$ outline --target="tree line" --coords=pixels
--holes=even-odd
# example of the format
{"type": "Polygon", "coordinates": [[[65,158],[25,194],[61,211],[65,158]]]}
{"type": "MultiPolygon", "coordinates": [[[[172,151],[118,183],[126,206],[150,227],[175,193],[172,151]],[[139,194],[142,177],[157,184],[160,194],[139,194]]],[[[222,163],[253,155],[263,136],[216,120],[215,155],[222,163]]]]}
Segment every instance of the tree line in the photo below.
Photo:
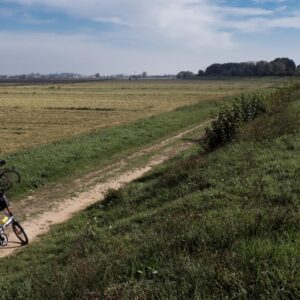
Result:
{"type": "Polygon", "coordinates": [[[191,79],[204,76],[213,76],[232,77],[236,76],[240,77],[247,76],[289,76],[300,75],[300,65],[296,66],[295,62],[291,59],[287,58],[277,58],[271,62],[263,61],[253,62],[231,63],[226,63],[222,64],[216,63],[211,65],[207,67],[205,71],[199,70],[198,74],[188,71],[182,71],[177,74],[177,79],[191,79]]]}

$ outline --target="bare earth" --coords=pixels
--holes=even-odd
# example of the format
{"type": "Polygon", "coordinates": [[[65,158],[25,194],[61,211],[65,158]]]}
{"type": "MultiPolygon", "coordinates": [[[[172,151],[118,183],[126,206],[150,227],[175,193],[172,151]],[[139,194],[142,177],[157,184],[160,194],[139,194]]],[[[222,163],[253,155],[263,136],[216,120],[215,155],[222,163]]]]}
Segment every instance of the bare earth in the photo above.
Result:
{"type": "MultiPolygon", "coordinates": [[[[191,133],[201,131],[211,121],[207,121],[187,130],[181,132],[158,143],[143,149],[126,158],[100,170],[86,175],[83,177],[67,184],[53,186],[25,199],[12,208],[17,212],[22,212],[27,221],[21,223],[25,229],[31,243],[50,230],[50,225],[62,223],[69,219],[75,214],[96,203],[103,200],[108,191],[112,189],[118,189],[131,182],[139,178],[156,166],[173,157],[189,147],[191,143],[183,138],[191,133]]],[[[9,243],[6,247],[0,248],[0,257],[4,257],[9,255],[21,248],[21,246],[14,234],[9,234],[9,243]]]]}

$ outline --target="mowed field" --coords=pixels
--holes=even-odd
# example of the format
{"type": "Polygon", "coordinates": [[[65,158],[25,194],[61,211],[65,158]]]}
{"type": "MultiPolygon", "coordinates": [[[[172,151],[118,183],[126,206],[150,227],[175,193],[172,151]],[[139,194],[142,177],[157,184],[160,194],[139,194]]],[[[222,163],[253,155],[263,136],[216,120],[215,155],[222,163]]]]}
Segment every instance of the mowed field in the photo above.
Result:
{"type": "Polygon", "coordinates": [[[82,133],[126,123],[160,113],[173,110],[179,107],[189,105],[208,100],[215,100],[231,95],[258,89],[264,89],[277,84],[278,80],[274,79],[242,79],[244,80],[186,81],[112,81],[70,84],[32,85],[19,86],[15,85],[0,85],[0,137],[1,141],[0,154],[13,152],[19,149],[26,148],[82,133]]]}

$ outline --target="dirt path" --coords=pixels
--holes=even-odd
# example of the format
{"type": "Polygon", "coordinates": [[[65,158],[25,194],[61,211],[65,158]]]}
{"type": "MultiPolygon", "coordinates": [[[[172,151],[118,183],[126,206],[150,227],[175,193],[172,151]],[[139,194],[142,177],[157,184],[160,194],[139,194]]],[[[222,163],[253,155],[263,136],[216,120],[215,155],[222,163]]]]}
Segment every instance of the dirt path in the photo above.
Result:
{"type": "MultiPolygon", "coordinates": [[[[16,211],[22,211],[27,220],[21,224],[25,228],[31,242],[35,241],[38,237],[48,232],[51,225],[61,223],[69,219],[75,214],[91,205],[104,199],[107,192],[112,189],[117,189],[139,178],[156,166],[173,157],[191,145],[191,143],[183,139],[184,136],[203,129],[210,121],[207,121],[175,135],[135,153],[128,157],[98,171],[90,173],[81,178],[67,184],[53,186],[25,199],[15,206],[16,211]],[[54,202],[57,206],[52,206],[54,202]],[[30,201],[31,205],[27,205],[30,201]]],[[[21,247],[14,234],[9,233],[9,245],[0,249],[0,257],[8,256],[21,247]]]]}

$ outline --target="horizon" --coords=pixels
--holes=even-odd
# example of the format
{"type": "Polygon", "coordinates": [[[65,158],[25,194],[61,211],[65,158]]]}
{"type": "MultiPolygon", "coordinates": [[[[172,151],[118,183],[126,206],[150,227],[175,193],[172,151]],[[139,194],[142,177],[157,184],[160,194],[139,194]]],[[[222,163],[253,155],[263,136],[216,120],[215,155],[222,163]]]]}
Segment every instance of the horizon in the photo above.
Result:
{"type": "MultiPolygon", "coordinates": [[[[135,76],[135,75],[139,76],[143,74],[144,73],[146,73],[146,77],[157,76],[175,76],[180,72],[188,72],[191,70],[182,70],[176,73],[169,73],[151,74],[146,71],[141,72],[137,74],[133,74],[122,72],[124,73],[103,74],[102,74],[98,72],[94,74],[90,74],[76,73],[66,71],[60,72],[46,73],[32,72],[28,73],[10,74],[0,74],[0,76],[20,76],[27,75],[25,76],[36,75],[44,76],[61,75],[75,75],[85,77],[90,77],[94,76],[98,74],[101,78],[102,77],[125,76],[135,76]]],[[[223,64],[238,63],[236,64],[243,63],[252,63],[256,64],[262,60],[257,60],[259,61],[254,61],[234,62],[226,62],[222,63],[216,62],[212,64],[223,64]]],[[[194,72],[195,76],[199,70],[207,71],[206,70],[210,65],[202,69],[200,69],[196,72],[194,72]]],[[[294,61],[297,67],[300,66],[293,58],[288,58],[290,59],[294,61]]],[[[288,57],[280,57],[282,58],[286,58],[288,57]]]]}
{"type": "Polygon", "coordinates": [[[101,0],[74,1],[66,0],[3,0],[0,6],[0,34],[1,40],[0,47],[3,59],[0,74],[11,75],[37,73],[43,74],[64,73],[113,75],[118,74],[139,74],[146,71],[149,75],[176,74],[184,69],[196,73],[214,63],[219,63],[266,60],[270,61],[277,57],[288,57],[299,63],[300,55],[297,50],[299,44],[298,37],[300,29],[300,4],[295,0],[236,0],[232,1],[224,0],[176,0],[172,1],[162,0],[155,0],[150,3],[141,3],[136,0],[114,0],[107,3],[101,0]]]}

